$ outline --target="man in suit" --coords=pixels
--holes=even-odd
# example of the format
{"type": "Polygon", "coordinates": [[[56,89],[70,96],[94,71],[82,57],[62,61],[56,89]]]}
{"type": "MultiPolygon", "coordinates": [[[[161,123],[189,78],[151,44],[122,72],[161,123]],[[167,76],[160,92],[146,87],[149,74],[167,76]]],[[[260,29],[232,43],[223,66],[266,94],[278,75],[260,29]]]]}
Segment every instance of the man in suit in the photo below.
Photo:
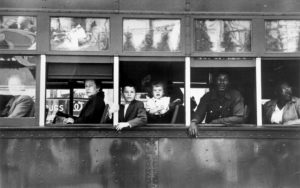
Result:
{"type": "Polygon", "coordinates": [[[12,75],[8,80],[8,85],[9,91],[13,96],[8,102],[5,107],[5,108],[1,113],[1,117],[16,118],[25,117],[29,117],[33,116],[34,105],[34,101],[33,100],[30,96],[26,95],[22,95],[22,92],[24,92],[25,88],[20,77],[17,75],[12,75]]]}
{"type": "MultiPolygon", "coordinates": [[[[147,122],[147,117],[143,102],[135,100],[136,92],[136,87],[130,84],[128,84],[122,87],[122,94],[124,98],[125,102],[125,104],[120,106],[119,115],[119,123],[114,127],[118,130],[120,130],[126,127],[132,128],[133,127],[145,125],[147,122]]],[[[110,117],[114,110],[112,107],[109,111],[110,117]]]]}

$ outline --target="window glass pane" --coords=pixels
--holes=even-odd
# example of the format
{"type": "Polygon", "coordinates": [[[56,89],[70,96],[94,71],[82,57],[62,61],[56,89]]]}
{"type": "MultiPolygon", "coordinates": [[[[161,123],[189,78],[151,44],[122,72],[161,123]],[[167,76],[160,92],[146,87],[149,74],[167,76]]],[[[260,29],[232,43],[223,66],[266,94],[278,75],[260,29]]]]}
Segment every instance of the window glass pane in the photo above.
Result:
{"type": "Polygon", "coordinates": [[[268,21],[265,21],[266,39],[266,51],[283,52],[296,52],[300,51],[299,35],[300,33],[300,21],[298,20],[272,20],[268,21]]]}
{"type": "Polygon", "coordinates": [[[251,21],[241,20],[195,20],[195,45],[196,51],[201,51],[222,52],[251,52],[251,21]]]}
{"type": "MultiPolygon", "coordinates": [[[[144,103],[144,105],[148,119],[148,123],[158,123],[162,124],[169,123],[185,123],[184,102],[184,62],[120,62],[120,85],[123,86],[130,83],[136,86],[136,94],[135,99],[144,103]]],[[[125,104],[125,99],[121,97],[121,104],[125,104]]]]}
{"type": "Polygon", "coordinates": [[[195,121],[199,123],[218,124],[239,124],[256,123],[256,113],[255,106],[256,108],[255,87],[255,75],[254,60],[251,68],[248,62],[244,63],[243,60],[234,59],[235,62],[225,62],[229,60],[216,60],[212,59],[198,60],[192,63],[191,74],[191,103],[192,121],[195,121]],[[245,66],[238,67],[230,66],[222,66],[222,62],[228,65],[231,63],[234,65],[238,64],[245,64],[245,66]]]}
{"type": "Polygon", "coordinates": [[[109,19],[103,18],[85,18],[55,17],[51,17],[51,50],[77,51],[101,51],[109,49],[110,37],[110,28],[109,19]]]}
{"type": "Polygon", "coordinates": [[[28,50],[35,50],[36,48],[37,23],[36,18],[37,17],[25,16],[0,16],[0,49],[6,49],[23,50],[27,49],[28,50]]]}
{"type": "Polygon", "coordinates": [[[46,118],[46,124],[93,124],[110,123],[105,110],[106,105],[113,103],[113,98],[112,65],[107,63],[100,64],[84,63],[86,64],[64,63],[48,63],[47,81],[46,110],[47,113],[46,118]]]}
{"type": "MultiPolygon", "coordinates": [[[[60,111],[64,113],[69,114],[70,113],[69,108],[69,101],[70,91],[66,89],[47,89],[46,94],[46,106],[47,112],[46,110],[47,115],[46,120],[46,124],[52,123],[55,117],[57,111],[60,111]]],[[[57,118],[56,121],[56,123],[62,123],[62,119],[57,118]]]]}
{"type": "Polygon", "coordinates": [[[27,56],[18,56],[2,55],[0,58],[0,114],[1,117],[15,118],[28,117],[34,117],[34,108],[36,89],[36,65],[38,61],[39,57],[27,56]]]}
{"type": "Polygon", "coordinates": [[[300,118],[300,102],[299,98],[300,94],[300,87],[299,89],[300,81],[300,60],[295,59],[293,60],[262,60],[262,91],[263,113],[263,124],[286,125],[291,125],[300,124],[299,120],[300,118]]]}
{"type": "Polygon", "coordinates": [[[181,36],[180,29],[181,25],[180,24],[180,20],[175,20],[167,19],[169,20],[157,19],[124,19],[123,24],[123,47],[124,51],[167,51],[172,52],[181,50],[180,43],[180,34],[181,36]]]}

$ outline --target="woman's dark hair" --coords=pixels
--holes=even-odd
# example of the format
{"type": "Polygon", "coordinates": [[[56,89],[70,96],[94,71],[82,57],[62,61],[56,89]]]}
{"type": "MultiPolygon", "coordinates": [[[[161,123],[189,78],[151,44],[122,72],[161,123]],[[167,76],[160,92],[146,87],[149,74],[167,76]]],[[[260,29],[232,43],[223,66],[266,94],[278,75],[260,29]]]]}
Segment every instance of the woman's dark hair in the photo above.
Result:
{"type": "Polygon", "coordinates": [[[101,80],[95,79],[86,79],[85,82],[88,80],[94,81],[96,86],[96,88],[98,88],[102,89],[102,84],[101,80]]]}

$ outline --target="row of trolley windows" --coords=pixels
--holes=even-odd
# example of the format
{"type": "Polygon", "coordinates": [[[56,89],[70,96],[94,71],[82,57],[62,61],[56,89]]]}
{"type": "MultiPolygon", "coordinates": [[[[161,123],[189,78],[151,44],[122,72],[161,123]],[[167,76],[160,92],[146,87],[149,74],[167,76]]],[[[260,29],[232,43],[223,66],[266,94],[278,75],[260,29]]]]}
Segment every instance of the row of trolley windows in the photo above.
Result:
{"type": "MultiPolygon", "coordinates": [[[[58,51],[103,51],[111,49],[111,40],[111,24],[109,18],[74,17],[61,16],[63,17],[49,17],[49,45],[51,50],[58,51]]],[[[122,27],[123,45],[123,50],[127,52],[159,51],[164,52],[179,52],[184,49],[180,41],[183,35],[181,19],[170,19],[124,18],[122,27]]],[[[194,50],[198,52],[251,52],[254,46],[251,42],[252,34],[254,27],[251,19],[246,20],[236,19],[195,19],[193,25],[194,38],[193,42],[194,50]]],[[[0,49],[29,50],[37,50],[37,44],[38,26],[37,17],[33,16],[12,16],[0,15],[0,49]]],[[[265,34],[265,41],[266,51],[271,52],[299,52],[300,46],[299,40],[300,20],[264,20],[265,34]]]]}
{"type": "MultiPolygon", "coordinates": [[[[48,125],[81,124],[101,124],[112,123],[111,118],[112,113],[122,108],[116,104],[125,104],[127,100],[124,96],[124,86],[134,86],[135,101],[142,101],[149,124],[183,124],[187,121],[185,117],[186,104],[185,97],[185,77],[190,76],[190,102],[191,120],[197,119],[197,123],[218,124],[257,124],[257,91],[256,83],[261,83],[262,89],[261,105],[263,105],[261,117],[264,124],[300,124],[296,121],[300,118],[300,103],[298,98],[300,94],[299,79],[300,61],[296,59],[263,59],[261,63],[261,82],[257,80],[255,59],[237,59],[233,61],[229,59],[201,59],[191,63],[190,75],[185,75],[185,62],[119,61],[119,79],[120,93],[118,102],[114,101],[114,91],[113,63],[59,63],[47,62],[46,75],[45,122],[48,125]],[[96,94],[89,87],[95,85],[99,98],[91,101],[91,93],[96,94]],[[242,120],[226,120],[231,116],[242,117],[242,120]],[[248,62],[248,66],[239,66],[248,62]],[[216,119],[223,119],[224,121],[213,121],[216,119]],[[100,110],[98,105],[102,105],[100,110]],[[219,64],[227,65],[225,67],[219,64]],[[74,120],[69,122],[70,118],[74,120]],[[226,88],[225,92],[221,91],[226,88]]],[[[37,89],[38,67],[40,63],[40,56],[23,56],[1,55],[0,60],[0,98],[0,109],[1,119],[7,119],[32,118],[37,117],[37,112],[39,108],[36,104],[38,95],[37,89]]],[[[118,116],[126,117],[126,110],[118,116]]]]}

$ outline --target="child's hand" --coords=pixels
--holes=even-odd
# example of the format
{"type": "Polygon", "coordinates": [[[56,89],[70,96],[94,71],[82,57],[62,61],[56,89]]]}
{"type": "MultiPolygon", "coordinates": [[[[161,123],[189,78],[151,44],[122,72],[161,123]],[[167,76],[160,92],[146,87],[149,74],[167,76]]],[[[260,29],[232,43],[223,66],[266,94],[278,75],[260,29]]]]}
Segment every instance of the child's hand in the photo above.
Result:
{"type": "Polygon", "coordinates": [[[121,130],[126,127],[130,127],[130,124],[127,122],[121,122],[119,123],[115,126],[115,127],[117,131],[121,130]]]}

